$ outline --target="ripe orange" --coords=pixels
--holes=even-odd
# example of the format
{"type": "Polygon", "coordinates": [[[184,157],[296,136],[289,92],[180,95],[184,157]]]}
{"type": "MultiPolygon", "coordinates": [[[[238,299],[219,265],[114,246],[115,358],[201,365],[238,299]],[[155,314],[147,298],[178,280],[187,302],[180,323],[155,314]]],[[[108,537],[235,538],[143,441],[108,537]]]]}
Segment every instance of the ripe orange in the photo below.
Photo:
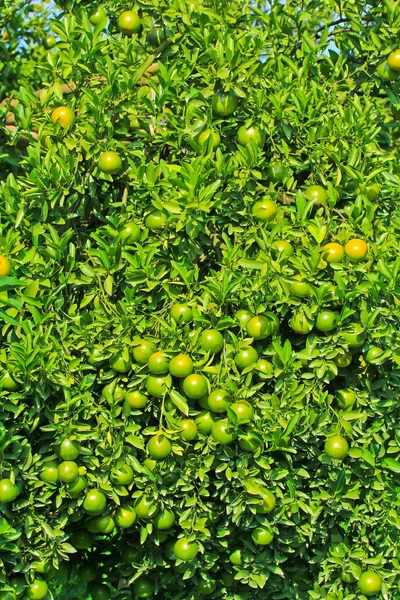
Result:
{"type": "Polygon", "coordinates": [[[11,265],[9,261],[6,257],[0,255],[0,276],[6,276],[10,275],[11,271],[11,265]]]}
{"type": "Polygon", "coordinates": [[[323,255],[324,259],[330,264],[335,263],[339,263],[343,260],[345,252],[343,246],[336,242],[332,242],[327,244],[323,247],[324,252],[323,255]]]}
{"type": "Polygon", "coordinates": [[[72,110],[68,107],[64,106],[61,106],[53,110],[51,117],[54,124],[59,120],[63,128],[73,124],[74,120],[75,120],[75,116],[72,110]]]}
{"type": "Polygon", "coordinates": [[[358,238],[355,238],[348,241],[345,246],[344,250],[347,257],[354,262],[358,262],[364,259],[367,255],[368,247],[365,241],[358,238]]]}
{"type": "Polygon", "coordinates": [[[400,49],[395,49],[389,56],[387,60],[387,63],[390,68],[395,71],[400,71],[400,49]]]}

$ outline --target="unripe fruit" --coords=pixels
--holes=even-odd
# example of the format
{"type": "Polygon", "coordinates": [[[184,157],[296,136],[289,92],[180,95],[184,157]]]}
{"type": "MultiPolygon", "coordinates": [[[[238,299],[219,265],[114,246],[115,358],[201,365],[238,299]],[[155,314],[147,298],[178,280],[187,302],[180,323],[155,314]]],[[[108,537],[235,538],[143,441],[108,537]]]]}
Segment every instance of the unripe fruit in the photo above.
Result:
{"type": "Polygon", "coordinates": [[[373,571],[366,571],[361,574],[358,582],[358,586],[362,594],[366,596],[373,596],[377,594],[381,591],[382,585],[382,579],[379,574],[373,571]]]}
{"type": "Polygon", "coordinates": [[[120,14],[117,21],[119,30],[126,35],[130,35],[137,32],[140,28],[141,24],[141,20],[136,12],[129,10],[120,14]]]}
{"type": "Polygon", "coordinates": [[[194,559],[197,555],[198,551],[198,544],[194,541],[190,541],[185,538],[180,538],[175,542],[173,550],[176,557],[181,560],[186,561],[190,561],[194,559]]]}
{"type": "Polygon", "coordinates": [[[118,153],[114,151],[104,151],[100,156],[98,162],[98,166],[100,170],[104,173],[109,174],[116,174],[121,170],[122,166],[122,161],[118,153]]]}
{"type": "Polygon", "coordinates": [[[328,198],[328,194],[326,189],[321,186],[317,185],[312,185],[305,190],[304,194],[310,201],[314,201],[319,204],[325,204],[328,198]]]}
{"type": "Polygon", "coordinates": [[[239,145],[245,147],[250,144],[251,140],[258,146],[261,147],[264,145],[265,139],[265,133],[261,131],[259,127],[253,126],[248,127],[244,126],[241,126],[238,131],[238,135],[237,137],[239,145]]]}
{"type": "Polygon", "coordinates": [[[226,93],[222,92],[217,92],[212,99],[212,106],[213,110],[217,115],[226,117],[234,113],[237,107],[238,103],[238,99],[234,92],[230,92],[226,93]]]}
{"type": "Polygon", "coordinates": [[[200,133],[197,139],[198,142],[200,146],[205,147],[208,145],[208,141],[211,135],[212,139],[212,146],[213,150],[216,150],[220,144],[220,135],[217,131],[208,129],[206,129],[200,133]]]}
{"type": "Polygon", "coordinates": [[[146,39],[147,43],[151,46],[157,48],[166,38],[165,30],[159,27],[155,27],[147,34],[146,39]]]}
{"type": "Polygon", "coordinates": [[[335,435],[328,438],[325,442],[325,446],[324,448],[326,453],[329,457],[337,459],[341,459],[347,456],[349,449],[349,445],[346,439],[339,435],[335,435]]]}
{"type": "Polygon", "coordinates": [[[172,446],[170,440],[162,434],[157,434],[149,439],[147,446],[147,450],[150,455],[151,456],[157,459],[163,459],[167,457],[171,454],[172,446]]]}
{"type": "Polygon", "coordinates": [[[18,489],[16,485],[12,483],[10,479],[2,479],[0,482],[0,502],[8,503],[13,501],[18,495],[18,489]]]}
{"type": "Polygon", "coordinates": [[[277,211],[277,207],[274,201],[270,199],[266,198],[266,199],[259,201],[255,202],[253,206],[251,211],[253,216],[261,221],[265,221],[267,222],[271,221],[275,218],[277,211]]]}
{"type": "Polygon", "coordinates": [[[105,510],[106,506],[106,497],[104,493],[96,489],[91,489],[86,495],[83,505],[83,507],[87,514],[93,516],[97,516],[101,514],[105,510]]]}
{"type": "Polygon", "coordinates": [[[66,483],[70,483],[79,476],[79,468],[77,464],[73,461],[64,461],[60,463],[58,469],[59,479],[66,483]]]}
{"type": "Polygon", "coordinates": [[[400,74],[398,70],[395,70],[390,67],[387,61],[385,61],[380,64],[377,69],[377,74],[382,80],[390,82],[394,81],[398,78],[400,74]]]}
{"type": "Polygon", "coordinates": [[[96,11],[89,16],[89,20],[92,25],[96,25],[102,21],[103,20],[107,18],[107,14],[106,11],[103,6],[99,6],[96,11]]]}

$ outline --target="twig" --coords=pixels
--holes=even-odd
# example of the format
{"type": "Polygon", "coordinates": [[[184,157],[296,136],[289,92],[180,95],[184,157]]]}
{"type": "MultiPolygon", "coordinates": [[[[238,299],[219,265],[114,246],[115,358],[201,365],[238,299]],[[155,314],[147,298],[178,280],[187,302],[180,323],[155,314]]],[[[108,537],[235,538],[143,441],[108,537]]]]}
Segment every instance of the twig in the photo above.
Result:
{"type": "Polygon", "coordinates": [[[315,31],[315,34],[318,34],[322,32],[327,28],[329,29],[330,28],[340,24],[346,22],[350,21],[350,18],[341,18],[330,23],[320,27],[320,28],[315,31]]]}

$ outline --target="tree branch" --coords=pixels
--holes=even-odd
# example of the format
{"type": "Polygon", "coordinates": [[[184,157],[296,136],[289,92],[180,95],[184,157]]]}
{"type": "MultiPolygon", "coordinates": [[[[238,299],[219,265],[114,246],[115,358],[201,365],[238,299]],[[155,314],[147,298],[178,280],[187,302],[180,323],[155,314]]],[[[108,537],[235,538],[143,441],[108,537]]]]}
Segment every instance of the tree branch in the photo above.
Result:
{"type": "Polygon", "coordinates": [[[141,67],[138,71],[136,76],[134,79],[134,83],[139,83],[141,79],[145,74],[148,70],[150,68],[155,64],[157,65],[157,71],[158,69],[158,63],[154,63],[157,57],[167,48],[172,44],[172,40],[166,40],[161,43],[159,47],[155,50],[153,54],[150,54],[148,58],[141,67]]]}
{"type": "Polygon", "coordinates": [[[350,18],[339,18],[337,20],[325,25],[321,27],[315,31],[315,34],[318,34],[322,32],[327,28],[329,29],[330,28],[340,24],[346,22],[350,21],[350,18]]]}
{"type": "MultiPolygon", "coordinates": [[[[38,141],[38,133],[34,131],[24,132],[26,131],[19,131],[18,134],[17,140],[17,144],[24,147],[28,146],[31,141],[31,137],[38,141]]],[[[8,131],[12,134],[17,130],[18,130],[18,127],[14,125],[6,125],[5,128],[8,131]]]]}

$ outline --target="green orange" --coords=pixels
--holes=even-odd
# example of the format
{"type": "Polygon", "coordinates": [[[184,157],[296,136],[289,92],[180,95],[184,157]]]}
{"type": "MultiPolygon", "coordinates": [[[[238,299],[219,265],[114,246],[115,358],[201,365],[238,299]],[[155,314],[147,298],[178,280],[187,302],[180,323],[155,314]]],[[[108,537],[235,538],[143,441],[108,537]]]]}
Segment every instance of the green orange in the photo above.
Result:
{"type": "Polygon", "coordinates": [[[265,199],[255,202],[251,210],[253,216],[259,220],[268,222],[273,220],[277,213],[277,205],[272,199],[266,198],[265,199]]]}
{"type": "Polygon", "coordinates": [[[328,456],[335,459],[342,459],[346,457],[349,451],[349,445],[346,439],[339,435],[335,435],[328,438],[325,442],[325,451],[328,456]]]}
{"type": "Polygon", "coordinates": [[[314,201],[319,204],[326,204],[328,197],[328,193],[326,189],[319,185],[312,185],[305,190],[304,194],[310,201],[314,201]]]}
{"type": "Polygon", "coordinates": [[[0,481],[0,502],[9,503],[16,499],[18,495],[18,487],[9,479],[5,478],[0,481]]]}
{"type": "Polygon", "coordinates": [[[121,32],[126,35],[131,35],[139,30],[141,26],[141,21],[137,13],[131,10],[123,11],[119,16],[117,21],[118,27],[121,32]]]}
{"type": "Polygon", "coordinates": [[[169,371],[172,376],[180,378],[184,378],[192,374],[194,368],[193,361],[189,355],[183,354],[179,354],[172,358],[169,363],[169,371]]]}
{"type": "Polygon", "coordinates": [[[122,168],[122,161],[118,153],[114,151],[104,151],[100,156],[98,160],[98,166],[100,170],[104,173],[109,174],[115,174],[119,172],[122,168]]]}
{"type": "Polygon", "coordinates": [[[374,571],[366,571],[361,574],[358,582],[358,586],[362,594],[366,596],[373,596],[377,594],[381,591],[382,585],[382,579],[380,575],[374,571]]]}

